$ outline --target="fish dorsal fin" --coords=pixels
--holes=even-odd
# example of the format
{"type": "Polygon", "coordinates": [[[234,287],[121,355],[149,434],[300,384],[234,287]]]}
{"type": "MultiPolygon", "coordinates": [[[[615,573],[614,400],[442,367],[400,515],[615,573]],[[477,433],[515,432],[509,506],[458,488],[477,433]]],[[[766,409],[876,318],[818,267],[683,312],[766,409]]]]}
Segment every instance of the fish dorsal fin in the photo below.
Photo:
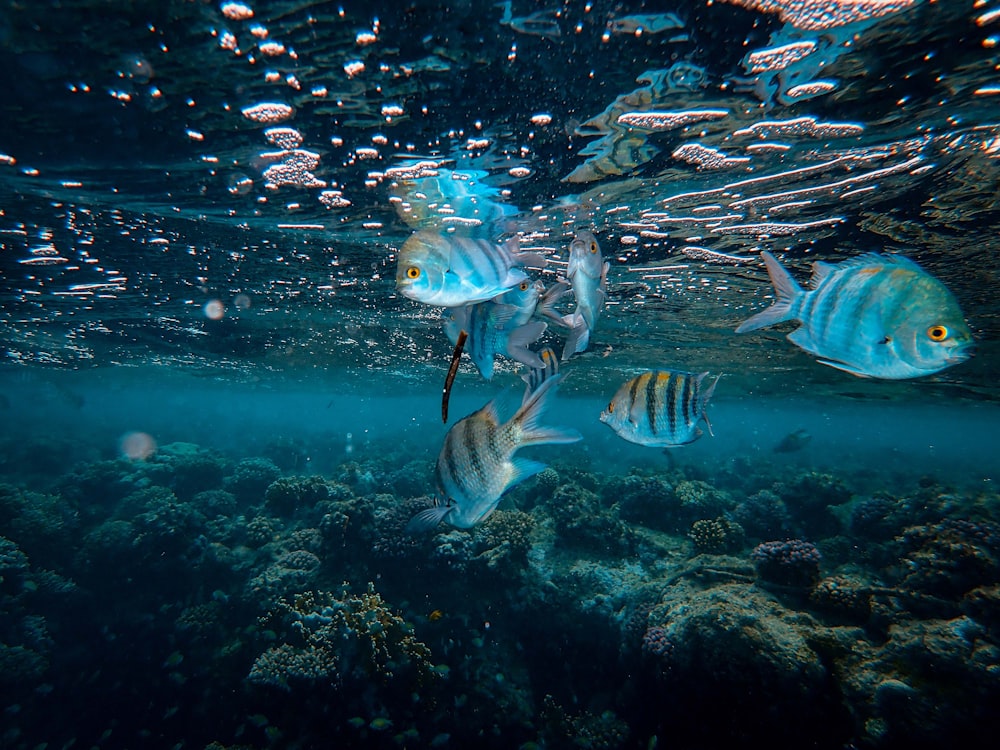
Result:
{"type": "Polygon", "coordinates": [[[482,419],[492,426],[497,426],[501,424],[500,417],[500,409],[502,404],[507,400],[510,389],[506,389],[491,400],[476,413],[482,419]]]}
{"type": "Polygon", "coordinates": [[[814,288],[832,272],[850,269],[878,266],[882,267],[893,266],[918,271],[923,271],[918,264],[902,255],[892,255],[869,252],[853,258],[849,258],[835,264],[818,261],[813,264],[812,288],[814,288]]]}
{"type": "Polygon", "coordinates": [[[488,303],[492,306],[492,323],[494,328],[498,330],[504,330],[506,326],[518,311],[517,306],[492,301],[488,303]]]}
{"type": "Polygon", "coordinates": [[[810,280],[810,289],[817,289],[832,273],[838,269],[838,266],[822,261],[813,262],[812,273],[810,280]]]}

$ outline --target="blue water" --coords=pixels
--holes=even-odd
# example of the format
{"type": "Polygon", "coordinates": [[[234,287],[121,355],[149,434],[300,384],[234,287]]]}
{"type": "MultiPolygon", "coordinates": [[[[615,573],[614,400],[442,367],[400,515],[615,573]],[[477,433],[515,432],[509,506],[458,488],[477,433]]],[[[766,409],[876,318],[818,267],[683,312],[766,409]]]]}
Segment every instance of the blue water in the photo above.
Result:
{"type": "MultiPolygon", "coordinates": [[[[1000,725],[1000,449],[1000,302],[999,7],[996,2],[613,2],[139,3],[83,1],[0,5],[0,613],[0,745],[4,748],[688,748],[762,746],[837,748],[991,747],[1000,725]],[[452,354],[438,309],[401,297],[394,283],[399,248],[414,230],[452,228],[491,241],[514,236],[549,262],[535,277],[550,285],[565,273],[573,233],[593,229],[609,264],[607,302],[586,351],[568,358],[545,424],[578,430],[580,443],[529,447],[517,454],[550,467],[507,491],[494,514],[473,528],[406,534],[407,521],[433,501],[435,464],[449,429],[497,396],[505,418],[520,404],[523,366],[502,357],[489,383],[463,354],[443,422],[442,387],[452,354]],[[770,250],[803,282],[815,260],[836,263],[872,250],[911,256],[953,292],[976,341],[976,357],[915,381],[864,380],[823,365],[785,339],[795,324],[737,336],[736,326],[774,301],[759,251],[770,250]],[[648,369],[722,373],[697,441],[669,451],[626,443],[598,419],[621,384],[648,369]]],[[[566,333],[552,324],[538,343],[561,352],[566,333]]]]}

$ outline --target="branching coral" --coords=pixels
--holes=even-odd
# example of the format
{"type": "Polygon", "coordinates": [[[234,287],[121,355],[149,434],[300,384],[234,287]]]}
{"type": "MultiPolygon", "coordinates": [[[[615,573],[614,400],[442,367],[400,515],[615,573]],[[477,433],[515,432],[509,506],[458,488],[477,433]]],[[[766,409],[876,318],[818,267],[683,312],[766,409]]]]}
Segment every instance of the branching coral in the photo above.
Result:
{"type": "Polygon", "coordinates": [[[743,528],[737,523],[729,520],[724,517],[713,519],[702,519],[694,522],[688,535],[698,551],[713,554],[727,553],[736,551],[742,546],[745,536],[743,528]]]}
{"type": "Polygon", "coordinates": [[[250,681],[290,689],[295,681],[324,679],[389,682],[405,671],[414,673],[420,680],[436,674],[431,667],[429,648],[415,637],[411,626],[391,610],[370,582],[361,594],[349,594],[346,583],[340,595],[321,591],[309,591],[281,600],[275,612],[266,619],[278,618],[298,644],[287,643],[269,649],[256,660],[249,676],[250,681]]]}

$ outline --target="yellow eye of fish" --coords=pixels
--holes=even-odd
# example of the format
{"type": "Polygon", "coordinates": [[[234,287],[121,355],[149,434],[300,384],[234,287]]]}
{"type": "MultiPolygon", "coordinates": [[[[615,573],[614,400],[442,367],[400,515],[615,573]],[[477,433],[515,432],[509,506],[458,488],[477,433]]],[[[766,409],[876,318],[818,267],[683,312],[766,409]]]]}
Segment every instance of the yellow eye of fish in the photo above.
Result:
{"type": "Polygon", "coordinates": [[[610,403],[609,403],[607,411],[610,414],[614,412],[614,403],[612,402],[610,403]]]}
{"type": "Polygon", "coordinates": [[[420,275],[420,269],[415,266],[411,266],[406,269],[406,276],[410,279],[417,279],[420,275]]]}
{"type": "Polygon", "coordinates": [[[596,254],[598,251],[598,246],[596,242],[591,242],[590,245],[589,249],[592,254],[596,254]]]}
{"type": "Polygon", "coordinates": [[[939,342],[945,340],[949,334],[947,327],[940,325],[934,325],[928,329],[927,334],[932,341],[939,342]]]}
{"type": "Polygon", "coordinates": [[[526,291],[529,287],[529,282],[525,281],[520,284],[519,289],[522,291],[526,291]]]}

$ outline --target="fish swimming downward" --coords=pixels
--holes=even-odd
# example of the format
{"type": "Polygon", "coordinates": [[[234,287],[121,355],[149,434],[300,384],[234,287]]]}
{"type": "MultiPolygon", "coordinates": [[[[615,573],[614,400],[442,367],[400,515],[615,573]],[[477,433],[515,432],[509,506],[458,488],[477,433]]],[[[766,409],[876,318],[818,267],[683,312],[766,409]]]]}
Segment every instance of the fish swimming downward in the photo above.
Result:
{"type": "Polygon", "coordinates": [[[492,301],[488,301],[449,309],[444,312],[444,330],[452,345],[456,345],[461,331],[467,331],[466,350],[484,379],[491,380],[494,373],[495,355],[503,354],[524,364],[530,368],[539,368],[545,366],[537,354],[527,348],[543,334],[547,327],[546,323],[539,321],[530,321],[519,324],[516,318],[518,309],[512,305],[502,304],[492,301]]]}
{"type": "Polygon", "coordinates": [[[470,528],[488,517],[496,508],[503,494],[513,486],[543,470],[546,464],[513,456],[520,448],[530,445],[573,443],[581,439],[581,435],[573,429],[549,427],[540,424],[540,419],[556,391],[562,376],[557,375],[547,379],[527,397],[510,420],[501,425],[498,415],[498,399],[493,399],[484,407],[456,423],[446,435],[434,470],[438,496],[436,505],[417,514],[410,521],[406,529],[410,533],[419,533],[431,530],[443,520],[458,528],[470,528]]]}
{"type": "Polygon", "coordinates": [[[516,237],[500,245],[484,240],[439,233],[431,229],[414,232],[400,248],[396,278],[397,289],[402,295],[419,302],[446,307],[455,307],[492,299],[529,279],[521,266],[544,267],[546,261],[540,254],[519,252],[516,237]]]}
{"type": "Polygon", "coordinates": [[[774,287],[777,299],[771,307],[749,318],[736,329],[737,334],[794,319],[803,325],[786,337],[796,345],[819,358],[820,362],[858,376],[888,379],[907,379],[931,374],[970,358],[973,344],[971,332],[952,293],[938,280],[907,258],[869,253],[836,265],[814,262],[810,290],[803,290],[774,257],[766,251],[761,254],[774,287]]]}
{"type": "Polygon", "coordinates": [[[677,371],[664,370],[645,372],[622,385],[600,417],[601,421],[609,426],[621,437],[630,442],[653,447],[675,447],[694,442],[702,433],[697,424],[703,420],[712,435],[711,425],[705,410],[721,375],[707,389],[701,386],[708,372],[697,374],[677,371]]]}
{"type": "Polygon", "coordinates": [[[610,264],[604,261],[596,238],[592,232],[584,230],[577,233],[571,243],[567,273],[577,305],[573,313],[564,317],[564,322],[570,329],[563,351],[562,360],[568,360],[573,354],[585,351],[589,345],[590,334],[594,329],[606,298],[607,278],[610,264]]]}

